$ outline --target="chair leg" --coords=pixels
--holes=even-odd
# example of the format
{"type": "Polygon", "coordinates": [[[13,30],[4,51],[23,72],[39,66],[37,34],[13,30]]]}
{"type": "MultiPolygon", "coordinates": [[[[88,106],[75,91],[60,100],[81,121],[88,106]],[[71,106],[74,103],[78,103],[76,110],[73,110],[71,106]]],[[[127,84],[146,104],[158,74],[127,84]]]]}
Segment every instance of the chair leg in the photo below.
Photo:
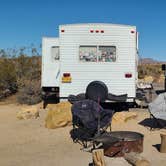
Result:
{"type": "Polygon", "coordinates": [[[111,122],[109,126],[110,131],[111,133],[112,129],[111,122]]]}
{"type": "Polygon", "coordinates": [[[150,131],[152,131],[154,126],[155,128],[156,126],[156,121],[153,115],[150,113],[150,119],[152,120],[152,124],[150,128],[150,131]]]}
{"type": "Polygon", "coordinates": [[[45,109],[48,103],[45,101],[43,101],[43,109],[45,109]]]}
{"type": "Polygon", "coordinates": [[[86,148],[87,148],[87,142],[85,141],[81,142],[83,143],[83,147],[86,148]]]}
{"type": "Polygon", "coordinates": [[[150,128],[150,131],[152,131],[154,124],[154,120],[151,114],[150,115],[150,119],[152,120],[152,124],[150,128]]]}

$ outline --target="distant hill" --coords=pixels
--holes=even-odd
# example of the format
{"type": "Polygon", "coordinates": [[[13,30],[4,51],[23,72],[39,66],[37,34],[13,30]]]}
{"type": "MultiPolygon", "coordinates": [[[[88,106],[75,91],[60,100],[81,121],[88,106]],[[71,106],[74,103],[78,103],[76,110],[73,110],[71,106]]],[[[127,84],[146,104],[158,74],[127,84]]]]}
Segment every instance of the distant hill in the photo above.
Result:
{"type": "Polygon", "coordinates": [[[143,58],[139,59],[139,64],[161,64],[166,63],[166,60],[165,62],[161,61],[158,61],[151,58],[143,58]]]}

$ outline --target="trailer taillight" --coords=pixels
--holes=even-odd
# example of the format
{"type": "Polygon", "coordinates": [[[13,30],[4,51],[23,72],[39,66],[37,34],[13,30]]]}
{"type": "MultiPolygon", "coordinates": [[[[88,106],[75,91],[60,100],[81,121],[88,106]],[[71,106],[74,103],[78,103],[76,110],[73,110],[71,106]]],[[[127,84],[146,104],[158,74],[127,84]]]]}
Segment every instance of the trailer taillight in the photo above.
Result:
{"type": "Polygon", "coordinates": [[[70,73],[63,73],[62,79],[62,83],[71,83],[72,80],[71,75],[70,73]]]}
{"type": "Polygon", "coordinates": [[[65,32],[64,28],[63,30],[62,28],[61,32],[65,32]]]}
{"type": "Polygon", "coordinates": [[[70,73],[63,73],[63,77],[70,77],[71,76],[70,73]]]}
{"type": "Polygon", "coordinates": [[[95,30],[95,31],[92,29],[88,31],[91,33],[95,33],[93,32],[100,33],[98,32],[103,33],[104,33],[104,30],[95,30]]]}
{"type": "Polygon", "coordinates": [[[125,78],[131,78],[132,76],[132,74],[130,73],[125,73],[125,78]]]}
{"type": "Polygon", "coordinates": [[[134,33],[136,32],[133,30],[131,30],[132,35],[134,33]]]}

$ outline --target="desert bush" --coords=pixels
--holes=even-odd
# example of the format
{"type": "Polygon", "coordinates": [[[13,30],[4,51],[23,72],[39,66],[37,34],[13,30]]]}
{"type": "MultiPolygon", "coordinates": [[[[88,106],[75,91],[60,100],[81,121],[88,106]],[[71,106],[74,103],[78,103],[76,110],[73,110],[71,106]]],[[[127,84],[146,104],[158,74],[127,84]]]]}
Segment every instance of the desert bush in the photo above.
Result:
{"type": "Polygon", "coordinates": [[[143,65],[139,65],[138,68],[138,75],[139,79],[141,79],[145,77],[146,76],[153,76],[155,78],[159,77],[162,73],[163,75],[163,71],[161,69],[161,65],[159,64],[151,64],[147,65],[145,64],[141,64],[143,65]]]}
{"type": "Polygon", "coordinates": [[[17,74],[17,82],[18,88],[17,101],[22,104],[28,104],[30,105],[35,104],[41,101],[41,87],[40,83],[41,67],[41,57],[28,57],[24,55],[22,55],[17,58],[16,72],[17,74]]]}
{"type": "Polygon", "coordinates": [[[3,98],[13,93],[18,92],[17,99],[18,97],[18,102],[23,103],[31,104],[36,103],[41,100],[40,97],[40,85],[41,65],[41,57],[40,57],[37,49],[33,46],[29,47],[23,47],[16,49],[0,49],[0,98],[3,98]],[[28,52],[30,55],[29,57],[27,54],[28,52]]]}
{"type": "Polygon", "coordinates": [[[27,104],[31,105],[39,103],[41,100],[41,92],[40,81],[36,80],[28,80],[24,82],[24,86],[23,87],[19,89],[17,96],[17,101],[21,104],[27,104]]]}
{"type": "Polygon", "coordinates": [[[16,68],[17,80],[17,84],[19,88],[20,89],[25,86],[27,80],[39,80],[40,82],[41,70],[41,57],[28,57],[24,55],[22,55],[18,57],[16,61],[16,68]]]}
{"type": "Polygon", "coordinates": [[[17,79],[16,74],[15,65],[12,59],[3,57],[4,58],[0,58],[0,99],[9,95],[16,92],[17,90],[17,79]]]}

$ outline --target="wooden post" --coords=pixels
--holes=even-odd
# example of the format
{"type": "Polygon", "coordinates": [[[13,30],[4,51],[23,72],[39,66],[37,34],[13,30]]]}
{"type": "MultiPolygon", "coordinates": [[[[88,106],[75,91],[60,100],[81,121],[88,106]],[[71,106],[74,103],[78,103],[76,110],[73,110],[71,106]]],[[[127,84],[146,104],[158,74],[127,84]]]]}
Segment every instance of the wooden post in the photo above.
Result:
{"type": "Polygon", "coordinates": [[[141,156],[137,153],[133,152],[129,152],[131,153],[126,153],[124,156],[124,157],[128,162],[134,166],[150,166],[150,162],[141,156]]]}
{"type": "Polygon", "coordinates": [[[103,149],[97,149],[92,151],[92,155],[94,166],[106,166],[104,159],[104,153],[103,149]]]}
{"type": "Polygon", "coordinates": [[[162,153],[166,153],[166,134],[160,134],[161,138],[161,142],[160,151],[162,153]]]}

